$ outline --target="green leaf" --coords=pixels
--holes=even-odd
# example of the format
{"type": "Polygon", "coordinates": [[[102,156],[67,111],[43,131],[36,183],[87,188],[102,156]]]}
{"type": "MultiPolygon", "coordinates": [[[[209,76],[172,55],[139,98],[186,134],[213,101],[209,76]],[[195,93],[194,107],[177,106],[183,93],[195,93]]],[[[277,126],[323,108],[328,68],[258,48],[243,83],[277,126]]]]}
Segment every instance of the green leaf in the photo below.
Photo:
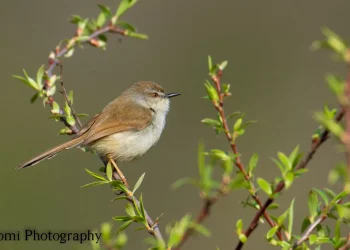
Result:
{"type": "Polygon", "coordinates": [[[278,152],[278,157],[281,162],[286,168],[288,170],[292,170],[292,164],[289,160],[289,159],[284,153],[280,152],[278,152]]]}
{"type": "Polygon", "coordinates": [[[230,158],[228,154],[223,151],[219,149],[213,149],[210,151],[210,155],[213,156],[213,157],[218,159],[224,161],[230,160],[230,158]]]}
{"type": "Polygon", "coordinates": [[[109,181],[106,179],[102,176],[87,169],[84,170],[93,177],[99,180],[105,181],[109,181]]]}
{"type": "Polygon", "coordinates": [[[108,184],[108,181],[96,181],[98,182],[94,182],[87,184],[86,184],[80,187],[82,188],[96,186],[106,184],[108,184]]]}
{"type": "Polygon", "coordinates": [[[55,94],[56,90],[56,86],[54,85],[50,87],[49,87],[46,93],[47,93],[47,96],[53,96],[55,94]]]}
{"type": "Polygon", "coordinates": [[[279,227],[277,225],[273,227],[267,232],[266,237],[267,239],[271,239],[276,233],[279,227]]]}
{"type": "Polygon", "coordinates": [[[335,204],[335,206],[339,215],[340,218],[350,219],[350,208],[347,207],[341,204],[335,204]]]}
{"type": "Polygon", "coordinates": [[[40,90],[37,85],[34,81],[29,81],[29,80],[22,77],[21,76],[13,75],[14,78],[18,79],[24,83],[25,84],[36,90],[40,90]]]}
{"type": "Polygon", "coordinates": [[[127,236],[124,232],[120,232],[117,237],[116,242],[115,240],[115,245],[116,249],[120,249],[124,246],[126,245],[127,241],[127,236]]]}
{"type": "Polygon", "coordinates": [[[347,175],[347,168],[346,164],[342,163],[343,164],[338,164],[335,168],[331,170],[328,177],[328,181],[332,184],[334,184],[338,182],[339,180],[343,182],[344,182],[347,175]]]}
{"type": "Polygon", "coordinates": [[[243,228],[243,223],[242,219],[239,219],[236,223],[236,231],[237,233],[241,233],[241,232],[243,228]]]}
{"type": "Polygon", "coordinates": [[[140,210],[142,218],[146,223],[146,213],[144,207],[143,200],[143,196],[141,192],[140,197],[140,203],[139,201],[140,206],[140,210]]]}
{"type": "Polygon", "coordinates": [[[129,23],[128,23],[124,21],[117,21],[117,25],[126,30],[128,30],[132,32],[136,32],[137,31],[135,27],[129,23]]]}
{"type": "Polygon", "coordinates": [[[60,108],[57,102],[54,101],[52,105],[51,113],[54,114],[59,114],[60,112],[60,108]]]}
{"type": "Polygon", "coordinates": [[[176,189],[186,184],[190,184],[199,186],[198,185],[198,181],[192,178],[185,177],[180,179],[179,179],[174,182],[171,186],[172,189],[176,189]]]}
{"type": "Polygon", "coordinates": [[[111,233],[112,225],[109,223],[103,223],[101,226],[101,230],[102,238],[104,242],[109,242],[111,239],[111,233]]]}
{"type": "Polygon", "coordinates": [[[290,153],[288,160],[289,158],[289,161],[292,165],[293,170],[294,168],[298,163],[302,155],[302,154],[299,153],[299,145],[297,145],[293,150],[291,154],[290,153]]]}
{"type": "Polygon", "coordinates": [[[136,191],[140,186],[141,185],[145,175],[145,173],[143,173],[139,178],[134,187],[132,193],[135,193],[136,191]]]}
{"type": "Polygon", "coordinates": [[[120,17],[129,9],[138,1],[136,0],[122,0],[120,3],[118,8],[116,12],[116,16],[119,18],[120,17]]]}
{"type": "Polygon", "coordinates": [[[75,120],[73,116],[70,116],[66,117],[66,120],[69,125],[74,126],[75,124],[75,120]]]}
{"type": "Polygon", "coordinates": [[[326,78],[327,82],[330,89],[336,96],[340,97],[344,95],[345,88],[345,84],[344,80],[343,80],[337,76],[333,74],[329,74],[325,76],[327,77],[326,78]]]}
{"type": "Polygon", "coordinates": [[[98,6],[103,13],[109,18],[113,17],[112,16],[112,14],[109,7],[105,6],[101,4],[98,4],[98,6]]]}
{"type": "Polygon", "coordinates": [[[199,174],[201,178],[204,176],[205,170],[205,161],[204,148],[204,144],[200,142],[198,146],[198,162],[199,174]]]}
{"type": "Polygon", "coordinates": [[[243,121],[240,117],[239,120],[238,118],[234,125],[233,130],[236,132],[241,129],[241,126],[243,121]]]}
{"type": "Polygon", "coordinates": [[[79,117],[86,117],[90,115],[84,113],[80,113],[76,115],[79,117]]]}
{"type": "Polygon", "coordinates": [[[206,81],[204,84],[210,100],[214,101],[215,102],[219,100],[219,96],[216,90],[209,81],[206,81]]]}
{"type": "Polygon", "coordinates": [[[120,221],[129,221],[133,219],[129,216],[115,216],[111,218],[115,219],[113,220],[120,221]]]}
{"type": "Polygon", "coordinates": [[[211,232],[206,228],[203,225],[192,222],[190,226],[192,228],[196,231],[207,237],[210,237],[211,236],[211,232]]]}
{"type": "Polygon", "coordinates": [[[285,188],[288,189],[290,188],[294,180],[294,173],[292,172],[288,172],[285,176],[284,180],[285,182],[285,188]]]}
{"type": "Polygon", "coordinates": [[[304,218],[303,222],[302,223],[301,229],[301,233],[304,233],[307,228],[308,228],[311,223],[310,219],[308,218],[304,218]]]}
{"type": "Polygon", "coordinates": [[[239,116],[241,113],[242,112],[237,111],[235,112],[234,112],[228,115],[226,119],[228,120],[235,117],[239,116]]]}
{"type": "Polygon", "coordinates": [[[212,68],[212,59],[210,55],[208,57],[208,70],[209,72],[212,68]]]}
{"type": "Polygon", "coordinates": [[[136,215],[135,212],[134,207],[129,203],[127,203],[125,209],[126,213],[130,216],[132,217],[136,215]]]}
{"type": "Polygon", "coordinates": [[[238,173],[231,181],[228,186],[229,189],[232,190],[233,190],[246,187],[247,185],[247,183],[244,176],[242,175],[244,174],[238,173]]]}
{"type": "Polygon", "coordinates": [[[230,84],[221,84],[222,86],[223,93],[228,93],[230,88],[230,84]]]}
{"type": "Polygon", "coordinates": [[[123,231],[128,227],[129,227],[132,222],[132,220],[128,220],[130,221],[126,221],[117,231],[117,234],[123,231]]]}
{"type": "Polygon", "coordinates": [[[125,200],[129,198],[126,196],[118,196],[116,197],[111,201],[121,200],[124,199],[125,200]]]}
{"type": "Polygon", "coordinates": [[[222,127],[222,124],[218,121],[213,119],[207,118],[204,119],[203,118],[201,122],[207,125],[214,127],[222,127]]]}
{"type": "Polygon", "coordinates": [[[239,235],[239,239],[242,243],[246,243],[247,239],[246,235],[245,234],[241,234],[239,235]]]}
{"type": "Polygon", "coordinates": [[[219,69],[222,71],[227,67],[228,61],[224,61],[219,65],[219,69]]]}
{"type": "Polygon", "coordinates": [[[110,161],[109,161],[106,167],[106,174],[109,181],[112,181],[113,177],[112,179],[113,171],[113,167],[110,161]]]}
{"type": "Polygon", "coordinates": [[[33,95],[30,101],[32,103],[33,103],[37,100],[40,95],[40,92],[37,92],[37,93],[33,95]]]}
{"type": "Polygon", "coordinates": [[[254,153],[250,159],[248,167],[248,171],[249,175],[253,175],[252,174],[257,165],[258,159],[258,154],[255,153],[255,155],[254,153]]]}
{"type": "Polygon", "coordinates": [[[344,132],[343,129],[340,124],[339,124],[335,121],[332,119],[327,118],[324,114],[320,112],[316,112],[315,115],[316,120],[317,120],[329,130],[331,130],[329,131],[335,135],[335,136],[340,137],[342,136],[344,132]]]}
{"type": "Polygon", "coordinates": [[[72,47],[66,52],[68,53],[65,53],[64,57],[67,58],[69,58],[73,56],[75,50],[74,47],[72,47]]]}
{"type": "Polygon", "coordinates": [[[289,208],[289,213],[288,228],[288,234],[291,238],[292,234],[293,224],[294,208],[294,205],[295,199],[293,199],[289,208]]]}
{"type": "Polygon", "coordinates": [[[311,190],[308,195],[308,202],[309,212],[310,214],[311,222],[313,222],[315,217],[317,216],[318,212],[318,199],[317,194],[313,191],[311,190]]]}
{"type": "Polygon", "coordinates": [[[112,180],[114,181],[109,181],[109,184],[116,188],[118,190],[120,190],[125,193],[128,193],[129,191],[128,189],[122,181],[118,180],[112,180]]]}
{"type": "Polygon", "coordinates": [[[108,19],[108,18],[105,13],[101,12],[98,16],[96,22],[97,26],[100,28],[105,24],[108,19]]]}
{"type": "Polygon", "coordinates": [[[281,164],[283,163],[280,163],[277,159],[271,158],[271,159],[279,168],[283,176],[284,175],[285,175],[286,170],[284,165],[281,164]]]}
{"type": "Polygon", "coordinates": [[[277,223],[279,227],[282,227],[284,223],[284,222],[288,215],[290,210],[289,211],[289,207],[284,213],[277,218],[277,223]]]}
{"type": "Polygon", "coordinates": [[[318,193],[317,194],[323,199],[325,205],[327,206],[329,201],[328,202],[328,198],[324,191],[320,190],[316,188],[313,188],[314,191],[318,193]]]}
{"type": "Polygon", "coordinates": [[[73,104],[74,99],[73,98],[73,91],[71,91],[73,90],[69,91],[68,95],[68,99],[71,105],[72,104],[73,104]]]}
{"type": "Polygon", "coordinates": [[[335,196],[331,202],[331,204],[334,204],[348,195],[350,193],[346,190],[344,191],[342,191],[342,192],[335,196]]]}
{"type": "Polygon", "coordinates": [[[170,232],[168,242],[168,247],[171,248],[179,243],[183,235],[187,229],[189,227],[191,218],[189,215],[185,215],[181,220],[174,225],[170,232]]]}
{"type": "Polygon", "coordinates": [[[330,47],[336,52],[341,55],[345,58],[347,49],[347,47],[343,40],[335,33],[329,29],[327,28],[323,28],[322,30],[323,34],[327,37],[327,42],[330,47]]]}
{"type": "Polygon", "coordinates": [[[41,90],[42,86],[43,88],[42,81],[45,71],[44,65],[43,65],[38,69],[37,74],[37,85],[41,90]]]}
{"type": "Polygon", "coordinates": [[[340,237],[340,231],[341,221],[339,220],[338,219],[335,226],[334,235],[334,241],[337,242],[339,241],[340,237]]]}
{"type": "Polygon", "coordinates": [[[316,243],[317,241],[317,237],[318,239],[317,235],[313,234],[312,233],[309,237],[309,244],[312,245],[316,243]]]}
{"type": "Polygon", "coordinates": [[[267,195],[271,196],[273,193],[272,187],[271,187],[270,183],[269,183],[265,180],[262,178],[257,178],[257,182],[259,186],[267,195]]]}
{"type": "Polygon", "coordinates": [[[275,203],[271,203],[273,204],[269,205],[267,209],[269,210],[273,210],[279,208],[279,204],[275,203]]]}
{"type": "Polygon", "coordinates": [[[125,35],[131,37],[141,39],[146,40],[148,39],[148,35],[146,34],[139,33],[133,32],[129,30],[126,30],[125,33],[125,35]]]}

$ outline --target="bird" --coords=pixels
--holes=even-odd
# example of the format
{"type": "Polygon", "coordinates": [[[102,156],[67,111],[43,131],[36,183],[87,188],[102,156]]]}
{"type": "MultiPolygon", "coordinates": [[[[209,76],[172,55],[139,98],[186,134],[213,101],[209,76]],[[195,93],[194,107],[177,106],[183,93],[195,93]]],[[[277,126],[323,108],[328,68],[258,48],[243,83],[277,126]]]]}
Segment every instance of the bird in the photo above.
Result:
{"type": "Polygon", "coordinates": [[[159,140],[166,123],[166,117],[168,113],[170,105],[170,98],[180,95],[180,93],[166,93],[164,89],[158,84],[150,81],[142,81],[134,84],[123,92],[123,93],[104,107],[101,112],[92,117],[78,132],[71,140],[50,149],[21,164],[16,168],[21,169],[33,166],[46,159],[50,159],[65,150],[77,147],[86,148],[96,153],[106,165],[110,161],[116,169],[122,180],[127,184],[126,180],[118,166],[119,163],[127,162],[143,155],[159,140]]]}

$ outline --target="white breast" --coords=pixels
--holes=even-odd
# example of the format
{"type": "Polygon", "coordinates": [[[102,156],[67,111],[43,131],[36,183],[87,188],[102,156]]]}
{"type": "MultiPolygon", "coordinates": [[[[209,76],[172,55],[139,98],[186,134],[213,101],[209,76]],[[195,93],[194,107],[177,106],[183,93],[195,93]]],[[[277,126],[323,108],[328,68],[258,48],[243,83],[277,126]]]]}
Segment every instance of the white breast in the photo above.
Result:
{"type": "Polygon", "coordinates": [[[136,157],[140,156],[147,152],[159,139],[162,132],[164,128],[166,120],[166,113],[160,112],[154,115],[153,122],[146,128],[140,131],[130,131],[118,133],[111,135],[97,141],[93,146],[93,150],[95,150],[99,155],[104,156],[109,154],[118,162],[122,162],[129,161],[136,157]]]}

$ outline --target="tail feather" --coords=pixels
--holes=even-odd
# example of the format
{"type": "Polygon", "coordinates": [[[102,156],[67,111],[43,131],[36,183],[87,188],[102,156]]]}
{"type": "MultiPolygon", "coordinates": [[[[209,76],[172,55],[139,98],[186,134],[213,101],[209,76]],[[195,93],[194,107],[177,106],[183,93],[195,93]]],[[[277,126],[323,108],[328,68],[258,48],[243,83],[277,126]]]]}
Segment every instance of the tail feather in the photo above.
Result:
{"type": "Polygon", "coordinates": [[[80,137],[73,139],[72,140],[57,146],[45,152],[40,154],[28,161],[21,164],[16,168],[19,169],[30,167],[37,164],[42,161],[46,159],[49,159],[55,156],[62,151],[66,149],[70,149],[70,148],[78,146],[83,142],[84,138],[80,137]]]}

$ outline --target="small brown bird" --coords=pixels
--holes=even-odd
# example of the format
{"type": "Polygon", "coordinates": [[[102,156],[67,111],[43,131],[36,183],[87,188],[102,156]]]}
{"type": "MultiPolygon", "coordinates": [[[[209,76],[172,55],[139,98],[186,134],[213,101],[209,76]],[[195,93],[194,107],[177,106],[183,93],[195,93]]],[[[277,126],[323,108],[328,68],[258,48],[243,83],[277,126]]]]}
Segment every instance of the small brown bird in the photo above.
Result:
{"type": "Polygon", "coordinates": [[[46,159],[52,158],[63,150],[75,147],[85,147],[97,153],[105,163],[111,161],[122,179],[124,178],[116,163],[129,161],[145,153],[158,141],[166,123],[166,116],[168,112],[170,103],[169,98],[174,97],[179,95],[179,93],[170,93],[166,94],[163,88],[159,85],[155,83],[146,81],[136,83],[107,105],[101,112],[96,115],[84,126],[81,129],[73,139],[40,154],[30,160],[19,165],[18,168],[26,168],[34,165],[46,159]]]}

